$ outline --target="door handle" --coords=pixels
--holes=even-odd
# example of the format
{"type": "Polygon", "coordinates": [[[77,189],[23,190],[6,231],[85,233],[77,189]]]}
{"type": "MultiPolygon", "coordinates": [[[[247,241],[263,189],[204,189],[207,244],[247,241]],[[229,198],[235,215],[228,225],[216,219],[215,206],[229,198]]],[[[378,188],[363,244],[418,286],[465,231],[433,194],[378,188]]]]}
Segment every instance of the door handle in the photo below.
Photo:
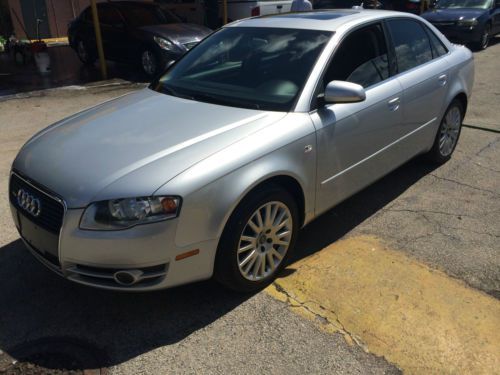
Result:
{"type": "Polygon", "coordinates": [[[447,82],[447,75],[445,74],[443,74],[438,77],[438,81],[440,86],[445,86],[447,82]]]}
{"type": "Polygon", "coordinates": [[[400,100],[399,96],[388,101],[388,104],[389,110],[393,111],[397,111],[399,109],[400,105],[400,100]]]}

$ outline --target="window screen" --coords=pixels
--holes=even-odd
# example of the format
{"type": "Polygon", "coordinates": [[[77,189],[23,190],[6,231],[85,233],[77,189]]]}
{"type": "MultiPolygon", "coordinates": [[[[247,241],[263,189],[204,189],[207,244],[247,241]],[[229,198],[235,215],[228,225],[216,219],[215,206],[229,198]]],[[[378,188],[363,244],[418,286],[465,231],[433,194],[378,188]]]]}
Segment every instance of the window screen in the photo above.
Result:
{"type": "Polygon", "coordinates": [[[383,31],[380,25],[376,24],[355,31],[346,37],[337,50],[327,70],[324,81],[325,85],[332,80],[336,80],[347,81],[359,84],[364,87],[368,87],[389,78],[389,69],[387,49],[383,31]]]}

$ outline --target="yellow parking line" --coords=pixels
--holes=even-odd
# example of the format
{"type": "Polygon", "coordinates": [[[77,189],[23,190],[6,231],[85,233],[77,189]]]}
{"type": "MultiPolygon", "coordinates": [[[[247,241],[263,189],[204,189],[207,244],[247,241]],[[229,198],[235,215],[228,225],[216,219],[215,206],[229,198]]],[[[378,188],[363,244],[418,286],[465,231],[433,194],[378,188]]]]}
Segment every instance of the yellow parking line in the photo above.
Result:
{"type": "Polygon", "coordinates": [[[363,236],[339,241],[317,253],[290,266],[291,272],[286,277],[280,278],[266,290],[271,295],[290,304],[294,311],[321,324],[326,330],[344,333],[348,342],[355,341],[367,350],[388,360],[410,374],[450,373],[465,374],[500,374],[500,302],[484,293],[473,289],[461,282],[388,248],[380,239],[363,236]]]}

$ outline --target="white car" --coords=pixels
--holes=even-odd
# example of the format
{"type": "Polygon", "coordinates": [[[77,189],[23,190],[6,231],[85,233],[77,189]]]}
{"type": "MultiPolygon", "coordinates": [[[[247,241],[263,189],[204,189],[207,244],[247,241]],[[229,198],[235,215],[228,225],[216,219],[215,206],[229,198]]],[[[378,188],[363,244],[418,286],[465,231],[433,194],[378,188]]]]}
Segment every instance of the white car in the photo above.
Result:
{"type": "MultiPolygon", "coordinates": [[[[292,0],[250,0],[246,1],[236,0],[228,0],[227,4],[228,18],[228,22],[234,21],[254,16],[276,14],[290,12],[291,8],[292,0]]],[[[200,24],[204,25],[205,17],[205,8],[203,0],[163,0],[160,2],[186,22],[200,24]]],[[[222,21],[223,16],[223,3],[219,0],[219,14],[222,21]]]]}

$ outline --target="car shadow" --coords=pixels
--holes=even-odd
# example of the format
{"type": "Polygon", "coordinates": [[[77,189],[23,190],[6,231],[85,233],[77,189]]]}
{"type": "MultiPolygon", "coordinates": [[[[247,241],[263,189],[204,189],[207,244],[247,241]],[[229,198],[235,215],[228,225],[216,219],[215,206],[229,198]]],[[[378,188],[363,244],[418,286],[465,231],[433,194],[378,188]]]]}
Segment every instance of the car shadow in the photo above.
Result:
{"type": "MultiPolygon", "coordinates": [[[[31,342],[36,343],[45,338],[69,338],[92,345],[100,354],[97,361],[83,360],[82,368],[106,367],[118,364],[159,347],[177,343],[199,329],[205,327],[239,306],[253,296],[239,294],[228,291],[211,281],[203,282],[163,291],[147,293],[118,293],[81,286],[65,280],[47,270],[30,255],[19,239],[0,248],[0,349],[13,357],[20,356],[18,348],[31,342]]],[[[301,231],[292,262],[316,252],[340,238],[400,195],[435,168],[415,160],[406,164],[371,186],[342,203],[313,222],[301,231]]],[[[284,273],[294,272],[291,266],[284,273]]],[[[35,356],[34,363],[43,357],[35,356]]],[[[56,363],[53,367],[65,367],[56,363]]]]}

